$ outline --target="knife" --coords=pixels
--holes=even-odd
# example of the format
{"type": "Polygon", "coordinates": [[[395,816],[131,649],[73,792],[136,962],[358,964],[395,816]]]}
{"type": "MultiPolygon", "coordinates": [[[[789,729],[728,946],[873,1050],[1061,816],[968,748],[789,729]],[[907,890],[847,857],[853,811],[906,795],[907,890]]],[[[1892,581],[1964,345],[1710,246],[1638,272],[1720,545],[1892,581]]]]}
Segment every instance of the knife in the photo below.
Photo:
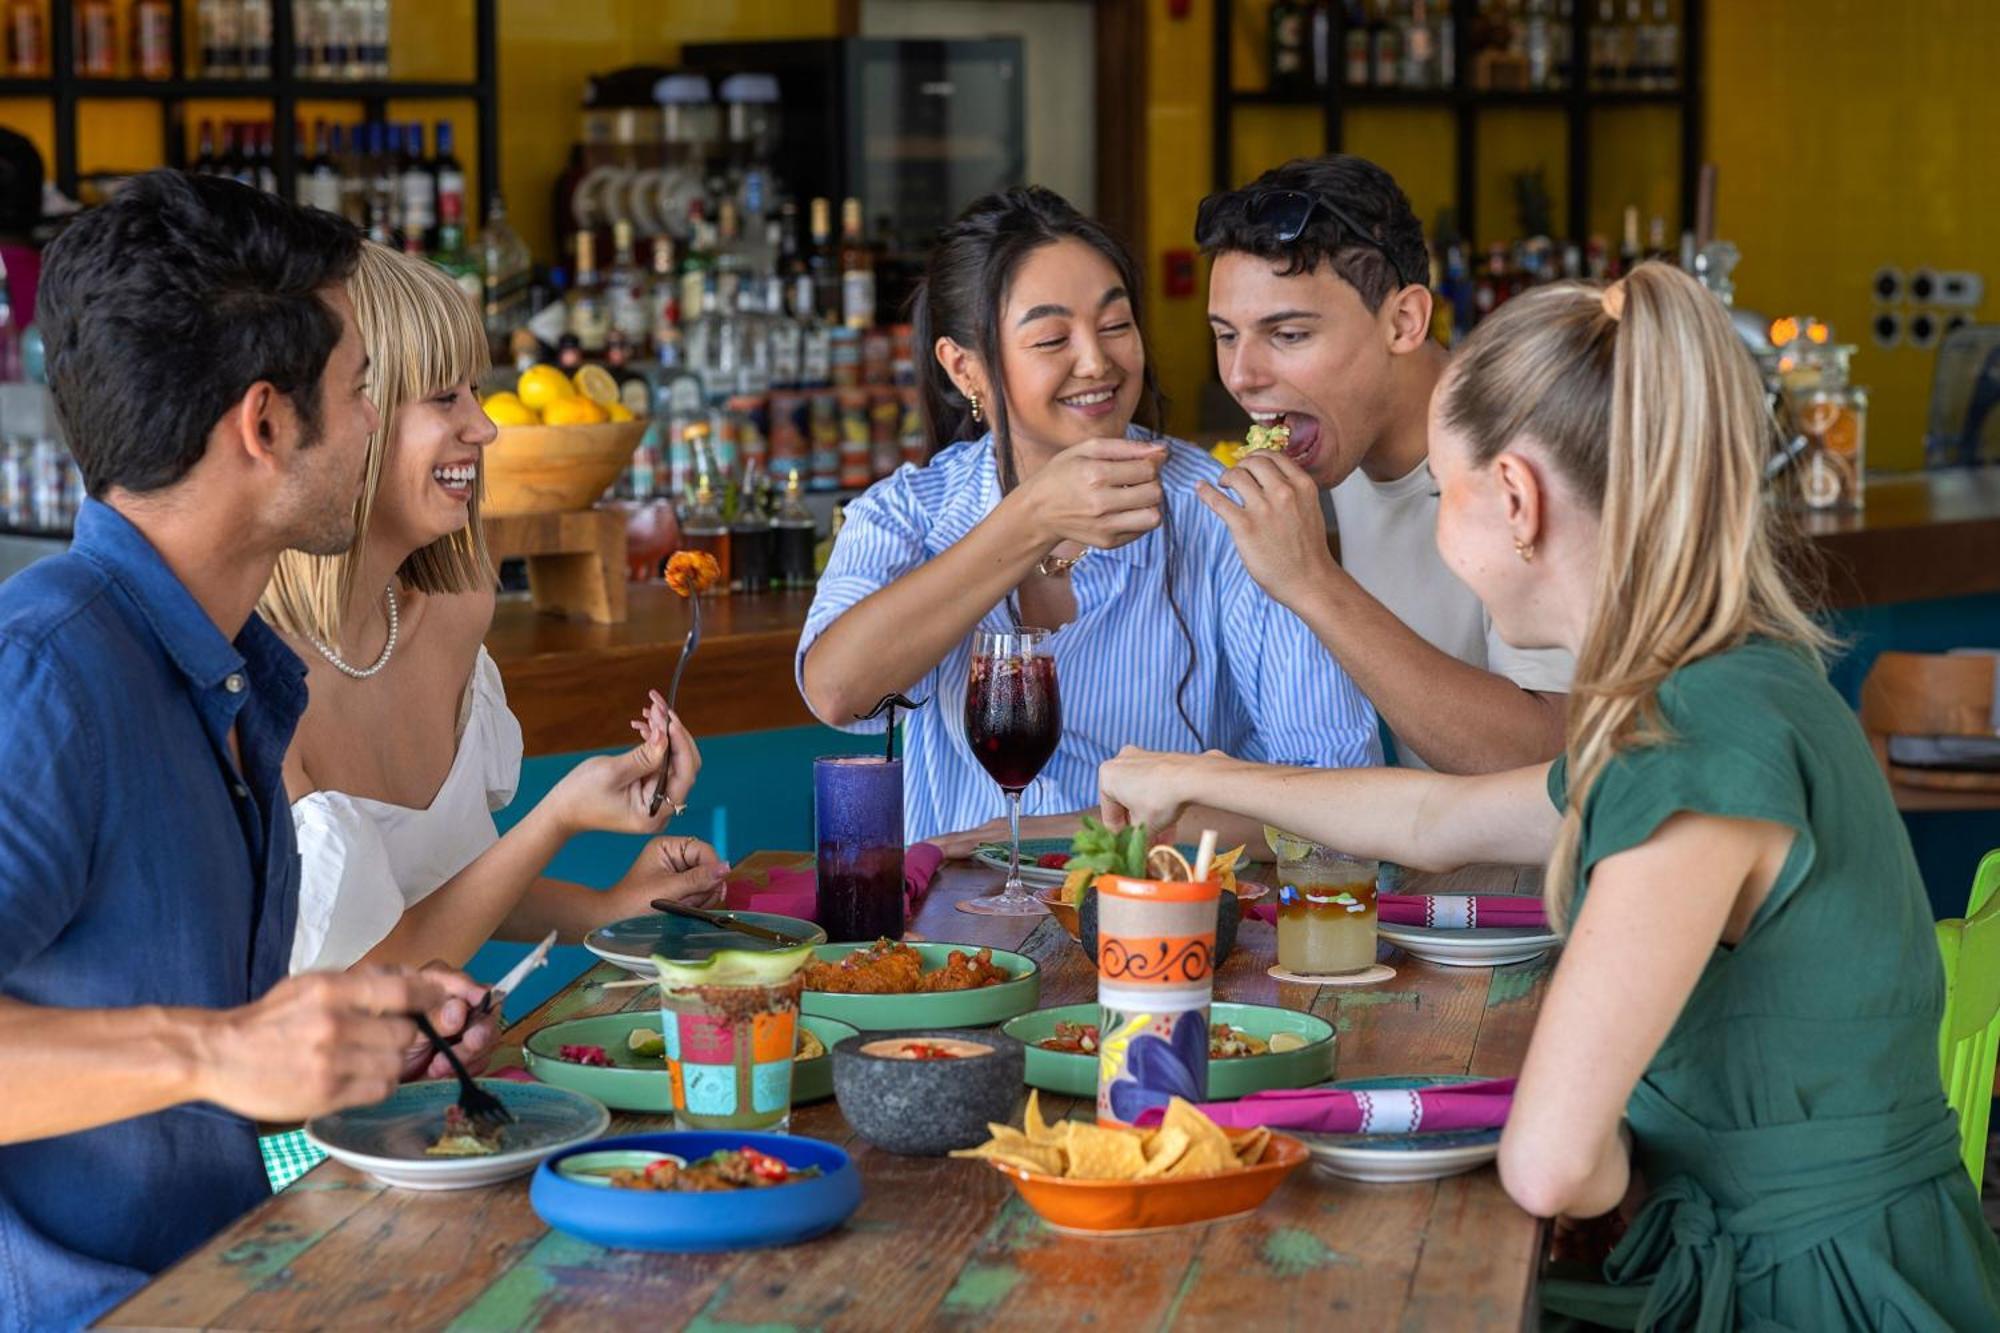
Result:
{"type": "Polygon", "coordinates": [[[557,932],[552,929],[543,940],[497,982],[468,1016],[460,1031],[447,1040],[447,1044],[457,1045],[466,1032],[479,1019],[492,1012],[496,1002],[495,997],[513,992],[530,973],[546,965],[549,953],[557,940],[557,932]]]}
{"type": "Polygon", "coordinates": [[[732,912],[719,913],[691,907],[665,899],[652,900],[651,906],[659,911],[699,921],[710,925],[788,946],[807,945],[808,940],[737,919],[732,912]]]}

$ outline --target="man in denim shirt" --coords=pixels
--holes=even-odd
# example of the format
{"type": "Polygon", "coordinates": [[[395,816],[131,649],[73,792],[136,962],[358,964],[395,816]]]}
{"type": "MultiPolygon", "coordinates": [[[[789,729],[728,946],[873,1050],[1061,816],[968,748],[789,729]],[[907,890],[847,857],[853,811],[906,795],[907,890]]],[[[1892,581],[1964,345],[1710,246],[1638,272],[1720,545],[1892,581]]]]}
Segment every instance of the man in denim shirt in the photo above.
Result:
{"type": "Polygon", "coordinates": [[[280,764],[305,701],[302,664],[252,612],[281,549],[334,553],[348,546],[374,412],[364,394],[368,368],[343,285],[359,253],[352,227],[224,180],[161,171],[134,179],[110,204],[84,215],[49,249],[38,309],[56,406],[90,492],[71,549],[0,586],[0,923],[0,1330],[83,1324],[268,1195],[253,1122],[290,1120],[383,1098],[406,1070],[416,1034],[407,1014],[480,993],[459,975],[381,970],[286,979],[300,872],[280,764]]]}

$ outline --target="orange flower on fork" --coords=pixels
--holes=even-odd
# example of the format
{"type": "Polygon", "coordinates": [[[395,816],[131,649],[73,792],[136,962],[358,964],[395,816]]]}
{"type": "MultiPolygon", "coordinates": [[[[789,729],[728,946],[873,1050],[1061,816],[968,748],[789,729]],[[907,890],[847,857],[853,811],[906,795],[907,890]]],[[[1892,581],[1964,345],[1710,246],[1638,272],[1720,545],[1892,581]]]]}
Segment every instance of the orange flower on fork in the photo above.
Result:
{"type": "Polygon", "coordinates": [[[665,572],[665,581],[676,593],[684,597],[692,597],[713,586],[720,576],[720,566],[714,556],[702,551],[682,551],[673,555],[668,561],[665,572]]]}

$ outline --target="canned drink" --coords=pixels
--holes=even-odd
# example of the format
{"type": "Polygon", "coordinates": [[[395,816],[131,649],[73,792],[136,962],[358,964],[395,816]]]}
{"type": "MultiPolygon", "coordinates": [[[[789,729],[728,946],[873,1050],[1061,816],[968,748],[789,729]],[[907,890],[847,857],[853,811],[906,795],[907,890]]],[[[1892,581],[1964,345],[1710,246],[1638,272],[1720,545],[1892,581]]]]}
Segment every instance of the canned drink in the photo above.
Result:
{"type": "Polygon", "coordinates": [[[916,383],[913,331],[913,325],[905,323],[891,326],[891,353],[890,378],[892,383],[899,388],[914,387],[916,383]]]}
{"type": "Polygon", "coordinates": [[[861,342],[856,330],[839,326],[830,332],[830,371],[832,384],[837,388],[852,388],[861,384],[861,342]]]}
{"type": "Polygon", "coordinates": [[[887,385],[891,382],[892,340],[888,330],[878,327],[863,332],[861,343],[861,383],[870,386],[887,385]]]}
{"type": "Polygon", "coordinates": [[[1164,1107],[1173,1095],[1197,1103],[1207,1098],[1210,1006],[1212,1002],[1215,936],[1221,889],[1213,882],[1155,881],[1104,875],[1097,880],[1100,1027],[1097,1120],[1101,1125],[1132,1125],[1148,1107],[1164,1107]]]}

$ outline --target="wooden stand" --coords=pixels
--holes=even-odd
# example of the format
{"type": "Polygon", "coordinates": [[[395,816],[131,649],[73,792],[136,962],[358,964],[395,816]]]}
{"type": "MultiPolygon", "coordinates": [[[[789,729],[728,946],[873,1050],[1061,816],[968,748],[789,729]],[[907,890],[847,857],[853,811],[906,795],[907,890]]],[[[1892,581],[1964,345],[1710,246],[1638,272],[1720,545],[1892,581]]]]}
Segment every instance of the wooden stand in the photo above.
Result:
{"type": "Polygon", "coordinates": [[[584,618],[600,623],[623,623],[626,618],[626,518],[619,511],[594,509],[578,511],[484,517],[487,544],[494,561],[512,557],[526,557],[533,602],[538,612],[584,618]]]}

